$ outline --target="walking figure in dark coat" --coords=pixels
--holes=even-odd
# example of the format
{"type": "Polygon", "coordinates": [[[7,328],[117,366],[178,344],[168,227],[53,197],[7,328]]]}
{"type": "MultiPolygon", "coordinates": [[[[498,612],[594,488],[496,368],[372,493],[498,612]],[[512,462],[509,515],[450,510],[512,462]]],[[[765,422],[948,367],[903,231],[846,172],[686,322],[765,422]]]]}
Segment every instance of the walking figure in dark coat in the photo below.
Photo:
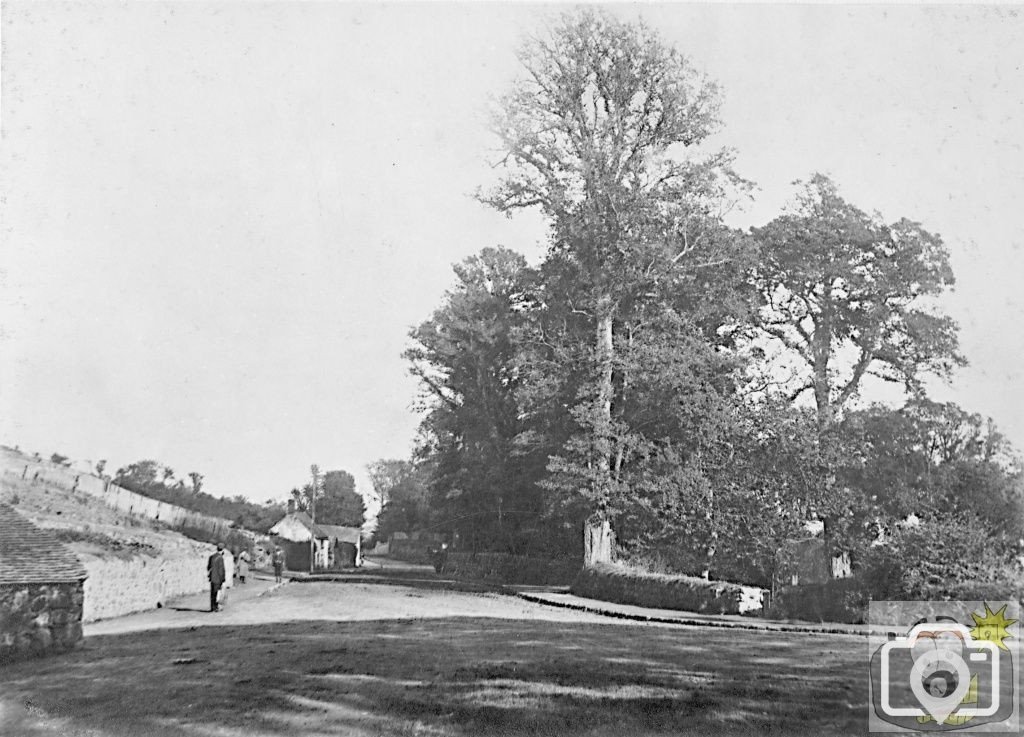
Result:
{"type": "Polygon", "coordinates": [[[282,577],[285,556],[280,548],[275,548],[272,556],[272,560],[275,576],[275,582],[281,583],[282,577]]]}
{"type": "Polygon", "coordinates": [[[215,612],[220,611],[219,600],[219,592],[225,582],[225,566],[223,557],[224,543],[218,543],[216,552],[209,557],[207,567],[210,584],[210,611],[215,612]]]}

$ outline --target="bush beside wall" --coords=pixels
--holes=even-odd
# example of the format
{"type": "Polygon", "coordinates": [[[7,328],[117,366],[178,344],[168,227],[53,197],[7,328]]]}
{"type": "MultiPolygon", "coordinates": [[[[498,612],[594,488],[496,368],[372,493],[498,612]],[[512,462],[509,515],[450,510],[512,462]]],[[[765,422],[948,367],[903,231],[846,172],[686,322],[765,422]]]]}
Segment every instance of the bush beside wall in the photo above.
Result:
{"type": "Polygon", "coordinates": [[[473,553],[450,552],[446,557],[443,572],[451,577],[507,584],[545,585],[569,585],[580,571],[580,563],[574,560],[541,558],[500,553],[473,553]]]}
{"type": "Polygon", "coordinates": [[[691,576],[651,573],[609,564],[584,568],[572,583],[571,592],[578,596],[623,604],[715,614],[760,614],[764,591],[758,588],[723,582],[710,581],[691,576]]]}
{"type": "Polygon", "coordinates": [[[868,604],[871,597],[864,591],[864,582],[854,578],[828,580],[823,583],[795,585],[783,587],[777,590],[766,615],[778,619],[794,619],[821,622],[861,623],[866,621],[868,604]]]}

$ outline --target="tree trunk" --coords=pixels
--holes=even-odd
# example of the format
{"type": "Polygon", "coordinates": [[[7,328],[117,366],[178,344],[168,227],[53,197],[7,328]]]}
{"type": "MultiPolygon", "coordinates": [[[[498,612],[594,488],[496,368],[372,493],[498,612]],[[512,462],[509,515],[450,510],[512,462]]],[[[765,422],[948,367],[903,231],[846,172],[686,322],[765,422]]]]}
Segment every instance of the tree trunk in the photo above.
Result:
{"type": "Polygon", "coordinates": [[[830,315],[826,312],[821,318],[820,324],[816,325],[813,335],[813,384],[819,429],[824,429],[832,423],[833,413],[830,381],[828,371],[832,348],[831,341],[831,322],[830,315]]]}
{"type": "MultiPolygon", "coordinates": [[[[709,530],[709,540],[706,549],[705,562],[705,566],[700,576],[705,580],[710,580],[710,575],[717,550],[718,535],[715,523],[713,506],[709,506],[706,515],[706,519],[709,530]]],[[[711,505],[713,505],[713,490],[709,495],[711,498],[711,505]]]]}
{"type": "MultiPolygon", "coordinates": [[[[597,415],[594,428],[595,436],[595,456],[594,461],[595,473],[593,493],[596,501],[595,522],[608,530],[601,536],[612,535],[608,518],[608,508],[610,499],[612,466],[611,462],[612,448],[611,430],[612,426],[613,372],[614,347],[613,338],[613,313],[610,296],[603,296],[598,303],[596,338],[596,347],[599,375],[599,384],[597,394],[597,415]]],[[[604,543],[598,547],[604,548],[604,543]]]]}
{"type": "Polygon", "coordinates": [[[591,519],[584,524],[584,566],[589,567],[599,563],[609,563],[614,560],[615,536],[610,523],[607,519],[591,519]]]}
{"type": "Polygon", "coordinates": [[[611,487],[611,438],[613,386],[613,362],[614,356],[612,308],[610,298],[603,297],[599,300],[596,336],[596,348],[599,376],[599,384],[597,394],[597,416],[595,424],[595,465],[596,471],[595,488],[598,512],[604,519],[611,487]]]}

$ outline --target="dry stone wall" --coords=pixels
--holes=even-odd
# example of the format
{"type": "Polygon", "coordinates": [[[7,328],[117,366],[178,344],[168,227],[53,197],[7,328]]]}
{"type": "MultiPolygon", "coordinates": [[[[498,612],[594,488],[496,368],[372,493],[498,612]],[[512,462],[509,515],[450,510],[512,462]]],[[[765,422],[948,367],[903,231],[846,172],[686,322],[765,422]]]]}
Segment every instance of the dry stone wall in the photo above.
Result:
{"type": "Polygon", "coordinates": [[[82,582],[54,584],[0,584],[0,663],[9,662],[21,658],[68,650],[76,646],[82,640],[82,624],[84,600],[82,582]]]}
{"type": "Polygon", "coordinates": [[[115,558],[83,557],[89,576],[85,583],[84,621],[88,622],[151,609],[164,605],[169,599],[206,590],[208,586],[206,571],[206,554],[201,553],[176,557],[135,556],[127,559],[115,558]]]}

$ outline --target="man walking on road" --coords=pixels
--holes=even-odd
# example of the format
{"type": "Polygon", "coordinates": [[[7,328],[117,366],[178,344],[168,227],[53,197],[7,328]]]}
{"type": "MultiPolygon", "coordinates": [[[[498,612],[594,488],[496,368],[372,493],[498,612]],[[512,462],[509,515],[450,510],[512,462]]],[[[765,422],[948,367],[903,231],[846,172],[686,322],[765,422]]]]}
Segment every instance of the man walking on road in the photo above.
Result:
{"type": "Polygon", "coordinates": [[[275,548],[272,556],[272,560],[275,576],[275,582],[279,583],[282,582],[282,577],[284,562],[284,555],[280,548],[275,548]]]}
{"type": "Polygon", "coordinates": [[[210,612],[216,612],[220,610],[218,598],[220,591],[226,580],[226,573],[223,555],[224,547],[223,543],[218,543],[217,550],[208,559],[207,567],[210,584],[210,612]]]}

